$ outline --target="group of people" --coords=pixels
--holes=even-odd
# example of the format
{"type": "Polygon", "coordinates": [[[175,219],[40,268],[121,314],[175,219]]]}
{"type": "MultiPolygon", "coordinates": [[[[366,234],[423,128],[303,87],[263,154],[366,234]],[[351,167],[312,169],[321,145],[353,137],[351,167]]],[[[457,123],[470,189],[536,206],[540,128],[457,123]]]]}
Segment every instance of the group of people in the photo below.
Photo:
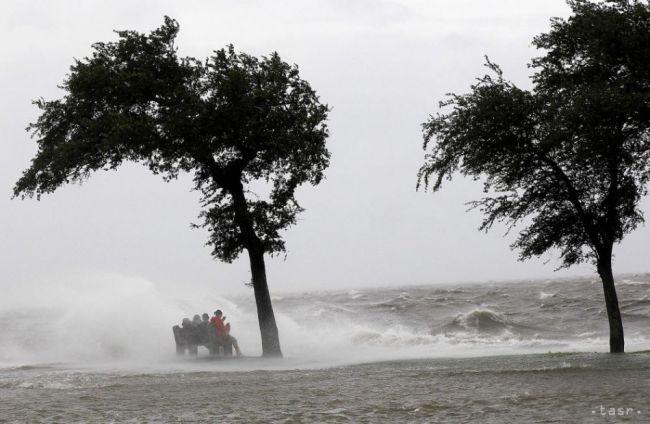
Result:
{"type": "Polygon", "coordinates": [[[182,328],[189,328],[206,329],[210,326],[213,326],[216,332],[216,334],[232,344],[238,356],[242,356],[237,340],[230,334],[231,324],[224,322],[226,318],[221,310],[216,310],[211,318],[207,313],[203,313],[201,317],[197,314],[192,318],[194,319],[184,318],[182,322],[182,328]]]}

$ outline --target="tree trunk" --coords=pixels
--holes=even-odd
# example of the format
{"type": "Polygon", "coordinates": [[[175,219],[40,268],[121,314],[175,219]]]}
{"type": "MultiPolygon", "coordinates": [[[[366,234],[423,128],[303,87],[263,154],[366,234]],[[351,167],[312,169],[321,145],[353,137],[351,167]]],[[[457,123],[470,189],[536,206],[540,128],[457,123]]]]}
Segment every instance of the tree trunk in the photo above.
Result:
{"type": "Polygon", "coordinates": [[[240,180],[236,179],[230,186],[230,190],[235,208],[235,220],[241,231],[249,257],[259,325],[261,334],[262,346],[262,356],[267,357],[282,357],[278,332],[267,282],[264,258],[264,249],[260,240],[256,233],[248,211],[248,207],[240,180]]]}
{"type": "Polygon", "coordinates": [[[252,276],[252,280],[257,308],[257,312],[262,342],[262,353],[264,357],[281,357],[282,355],[280,347],[279,336],[267,282],[263,252],[249,247],[248,251],[250,262],[252,276]]]}
{"type": "Polygon", "coordinates": [[[610,353],[624,353],[624,335],[622,321],[616,292],[612,270],[611,261],[611,252],[607,255],[600,255],[597,266],[598,272],[602,280],[605,300],[610,332],[610,353]]]}

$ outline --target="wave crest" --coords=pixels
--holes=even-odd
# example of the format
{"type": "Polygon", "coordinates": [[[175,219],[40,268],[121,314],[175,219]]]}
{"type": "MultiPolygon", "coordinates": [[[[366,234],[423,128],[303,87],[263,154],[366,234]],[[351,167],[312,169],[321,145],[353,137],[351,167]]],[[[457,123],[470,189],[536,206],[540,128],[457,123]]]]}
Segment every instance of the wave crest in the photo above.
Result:
{"type": "Polygon", "coordinates": [[[445,326],[447,331],[460,330],[473,332],[494,334],[501,333],[505,331],[510,331],[514,326],[503,314],[488,308],[477,308],[465,313],[458,314],[453,321],[445,326]]]}

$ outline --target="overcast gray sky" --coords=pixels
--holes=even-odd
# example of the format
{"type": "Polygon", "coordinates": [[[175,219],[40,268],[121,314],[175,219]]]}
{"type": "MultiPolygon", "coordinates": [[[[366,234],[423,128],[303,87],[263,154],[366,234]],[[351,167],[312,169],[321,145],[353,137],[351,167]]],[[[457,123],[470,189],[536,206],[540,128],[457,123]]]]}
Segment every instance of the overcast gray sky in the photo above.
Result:
{"type": "MultiPolygon", "coordinates": [[[[182,27],[177,43],[181,54],[202,58],[231,42],[239,50],[259,56],[276,50],[285,61],[298,64],[302,74],[332,108],[329,121],[331,165],[321,186],[302,188],[297,196],[306,210],[298,224],[286,233],[288,255],[266,263],[272,291],[552,277],[592,273],[588,264],[554,274],[557,263],[552,256],[521,263],[508,247],[513,237],[503,238],[503,226],[487,234],[476,231],[481,219],[479,212],[466,213],[465,203],[481,195],[481,184],[458,178],[435,194],[415,191],[416,173],[423,160],[420,124],[436,111],[446,92],[465,92],[477,76],[483,75],[484,54],[502,66],[508,78],[523,86],[529,86],[527,62],[537,54],[530,44],[532,36],[547,30],[550,16],[567,16],[568,8],[562,0],[421,0],[167,1],[120,0],[102,1],[45,1],[3,0],[0,4],[0,33],[2,44],[0,85],[2,142],[0,156],[0,286],[9,299],[23,287],[75,281],[104,284],[112,278],[141,279],[167,291],[180,286],[208,292],[239,291],[250,277],[246,257],[228,265],[210,259],[206,232],[189,228],[199,212],[198,194],[190,192],[189,177],[167,184],[138,165],[126,165],[114,172],[94,174],[83,186],[67,186],[40,200],[11,200],[11,188],[35,152],[35,145],[23,128],[38,115],[31,99],[61,97],[58,88],[74,58],[89,55],[92,42],[115,40],[114,28],[147,32],[161,25],[164,14],[176,18],[182,27]]],[[[643,226],[616,248],[615,268],[617,272],[647,271],[649,229],[643,226]]],[[[650,212],[650,202],[645,198],[643,211],[650,212]]]]}

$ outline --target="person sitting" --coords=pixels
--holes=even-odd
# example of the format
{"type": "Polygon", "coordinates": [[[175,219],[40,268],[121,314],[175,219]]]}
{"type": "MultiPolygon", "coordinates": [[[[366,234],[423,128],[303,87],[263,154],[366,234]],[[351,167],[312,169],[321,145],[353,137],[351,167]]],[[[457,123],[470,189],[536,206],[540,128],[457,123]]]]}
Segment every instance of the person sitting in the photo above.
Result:
{"type": "Polygon", "coordinates": [[[187,345],[190,354],[196,354],[197,350],[196,349],[197,340],[196,333],[196,327],[189,318],[182,318],[181,331],[180,333],[184,344],[187,345]]]}
{"type": "Polygon", "coordinates": [[[188,318],[183,318],[182,321],[182,328],[190,328],[192,325],[191,320],[188,318]]]}
{"type": "Polygon", "coordinates": [[[199,345],[203,345],[207,344],[208,337],[204,327],[203,327],[200,315],[195,314],[191,320],[188,334],[191,339],[195,344],[199,345]]]}
{"type": "Polygon", "coordinates": [[[232,344],[235,349],[237,356],[242,356],[237,340],[232,336],[230,334],[230,323],[225,323],[225,318],[221,310],[216,310],[214,314],[210,321],[215,328],[217,335],[223,338],[228,342],[232,344]]]}
{"type": "Polygon", "coordinates": [[[202,315],[202,319],[199,323],[198,325],[205,334],[210,327],[210,318],[208,314],[207,313],[203,313],[202,315]]]}

